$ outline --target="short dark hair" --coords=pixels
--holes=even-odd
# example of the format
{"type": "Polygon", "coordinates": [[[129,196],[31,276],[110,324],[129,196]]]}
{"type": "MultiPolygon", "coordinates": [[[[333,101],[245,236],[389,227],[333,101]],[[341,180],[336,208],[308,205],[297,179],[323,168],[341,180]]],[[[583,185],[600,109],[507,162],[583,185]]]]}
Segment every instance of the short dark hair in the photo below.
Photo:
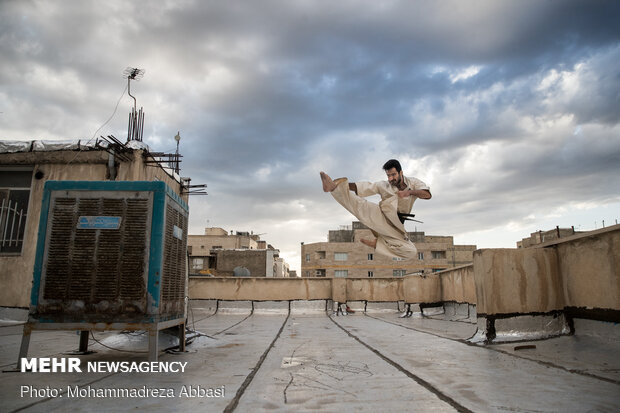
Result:
{"type": "Polygon", "coordinates": [[[390,159],[383,165],[383,169],[386,171],[391,170],[389,169],[396,168],[397,173],[402,171],[401,165],[399,161],[395,159],[390,159]]]}

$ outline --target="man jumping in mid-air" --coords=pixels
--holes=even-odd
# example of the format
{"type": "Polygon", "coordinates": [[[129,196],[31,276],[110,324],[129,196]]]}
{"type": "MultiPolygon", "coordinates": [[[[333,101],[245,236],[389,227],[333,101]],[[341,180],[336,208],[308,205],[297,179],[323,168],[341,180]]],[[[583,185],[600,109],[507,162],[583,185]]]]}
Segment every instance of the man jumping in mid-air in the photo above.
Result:
{"type": "Polygon", "coordinates": [[[387,175],[388,180],[374,183],[366,182],[349,183],[346,177],[333,180],[324,172],[320,173],[324,192],[330,192],[335,199],[372,231],[376,239],[372,240],[362,239],[361,242],[375,249],[377,253],[389,256],[410,259],[417,259],[417,250],[414,244],[409,240],[404,224],[403,214],[409,214],[416,199],[430,199],[432,195],[428,186],[420,180],[403,176],[401,164],[397,160],[391,159],[382,166],[387,175]],[[381,195],[381,200],[379,204],[372,203],[362,198],[377,194],[381,195]]]}

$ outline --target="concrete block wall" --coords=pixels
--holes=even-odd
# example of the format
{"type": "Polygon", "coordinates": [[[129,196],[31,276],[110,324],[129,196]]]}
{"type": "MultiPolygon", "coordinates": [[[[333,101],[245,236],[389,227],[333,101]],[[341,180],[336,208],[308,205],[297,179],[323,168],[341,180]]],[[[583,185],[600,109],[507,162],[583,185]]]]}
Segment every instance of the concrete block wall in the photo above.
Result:
{"type": "Polygon", "coordinates": [[[475,305],[477,302],[476,287],[474,275],[474,266],[471,264],[446,270],[438,274],[440,282],[441,294],[441,301],[447,302],[466,303],[475,305]]]}
{"type": "Polygon", "coordinates": [[[598,309],[620,311],[620,224],[605,230],[601,230],[589,236],[573,237],[566,241],[557,243],[555,248],[558,255],[559,271],[562,276],[562,290],[565,306],[573,308],[598,309]]]}
{"type": "Polygon", "coordinates": [[[342,279],[344,286],[333,285],[330,279],[305,279],[250,277],[241,277],[237,278],[229,277],[190,277],[189,284],[189,293],[190,299],[210,299],[234,301],[241,301],[245,300],[260,301],[320,300],[330,299],[334,296],[340,297],[339,293],[346,297],[346,280],[342,279]]]}
{"type": "Polygon", "coordinates": [[[512,314],[521,313],[543,313],[562,309],[564,305],[561,279],[557,264],[558,260],[556,251],[552,249],[490,249],[488,250],[477,250],[474,254],[474,273],[476,289],[478,315],[512,314]]]}

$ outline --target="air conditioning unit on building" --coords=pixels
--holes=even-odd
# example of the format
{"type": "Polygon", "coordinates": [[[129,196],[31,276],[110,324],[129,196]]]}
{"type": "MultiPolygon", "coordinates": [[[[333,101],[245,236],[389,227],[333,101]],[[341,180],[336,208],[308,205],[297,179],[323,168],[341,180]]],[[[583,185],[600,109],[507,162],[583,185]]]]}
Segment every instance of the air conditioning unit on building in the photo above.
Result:
{"type": "Polygon", "coordinates": [[[36,329],[54,329],[81,330],[80,351],[86,351],[89,330],[128,329],[149,331],[149,359],[157,360],[157,336],[159,330],[178,325],[184,344],[185,304],[187,277],[187,243],[188,205],[163,182],[67,181],[47,181],[44,189],[31,296],[29,319],[24,329],[20,359],[27,356],[30,331],[36,329]]]}

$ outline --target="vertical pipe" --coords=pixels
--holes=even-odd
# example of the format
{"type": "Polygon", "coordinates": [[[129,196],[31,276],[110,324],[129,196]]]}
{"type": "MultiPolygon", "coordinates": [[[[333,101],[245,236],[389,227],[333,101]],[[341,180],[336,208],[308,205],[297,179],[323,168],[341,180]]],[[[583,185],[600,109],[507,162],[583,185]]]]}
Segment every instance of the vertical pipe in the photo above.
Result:
{"type": "Polygon", "coordinates": [[[145,115],[143,111],[142,113],[141,126],[140,141],[144,140],[143,139],[144,122],[144,117],[145,115]]]}
{"type": "Polygon", "coordinates": [[[111,180],[116,180],[115,156],[115,153],[113,149],[111,149],[108,155],[108,171],[110,179],[111,180]]]}
{"type": "Polygon", "coordinates": [[[133,119],[132,140],[136,140],[137,138],[139,125],[138,120],[138,112],[134,110],[133,115],[133,119]]]}
{"type": "Polygon", "coordinates": [[[128,143],[131,139],[131,114],[129,114],[128,124],[127,139],[128,143]]]}
{"type": "Polygon", "coordinates": [[[19,243],[19,241],[21,241],[23,246],[23,235],[21,239],[19,238],[21,229],[21,225],[23,220],[23,211],[24,210],[20,211],[20,217],[18,223],[18,227],[16,237],[17,235],[16,247],[19,243]]]}
{"type": "MultiPolygon", "coordinates": [[[[1,224],[5,218],[5,214],[4,212],[5,208],[5,204],[7,200],[8,199],[3,199],[2,202],[2,204],[0,208],[0,226],[1,224]]],[[[2,241],[4,240],[4,231],[2,234],[2,241]]],[[[2,242],[2,246],[4,246],[4,243],[2,242]]],[[[8,220],[8,217],[7,218],[8,220]]]]}
{"type": "Polygon", "coordinates": [[[2,247],[6,246],[5,245],[6,237],[8,226],[10,209],[11,203],[10,199],[8,200],[7,209],[6,207],[7,212],[5,215],[5,227],[4,229],[2,243],[2,247]]]}
{"type": "Polygon", "coordinates": [[[141,141],[142,141],[142,118],[143,114],[142,111],[142,107],[138,113],[137,123],[137,127],[136,140],[141,141]]]}
{"type": "MultiPolygon", "coordinates": [[[[11,227],[9,242],[9,247],[12,246],[13,236],[14,231],[15,227],[15,222],[17,214],[17,204],[16,202],[14,209],[13,217],[11,227]]],[[[16,236],[16,241],[17,241],[17,237],[16,236]]],[[[17,246],[17,242],[16,243],[17,246]]]]}
{"type": "Polygon", "coordinates": [[[133,109],[132,112],[132,140],[135,140],[136,134],[137,123],[136,118],[137,117],[135,109],[133,109]]]}

